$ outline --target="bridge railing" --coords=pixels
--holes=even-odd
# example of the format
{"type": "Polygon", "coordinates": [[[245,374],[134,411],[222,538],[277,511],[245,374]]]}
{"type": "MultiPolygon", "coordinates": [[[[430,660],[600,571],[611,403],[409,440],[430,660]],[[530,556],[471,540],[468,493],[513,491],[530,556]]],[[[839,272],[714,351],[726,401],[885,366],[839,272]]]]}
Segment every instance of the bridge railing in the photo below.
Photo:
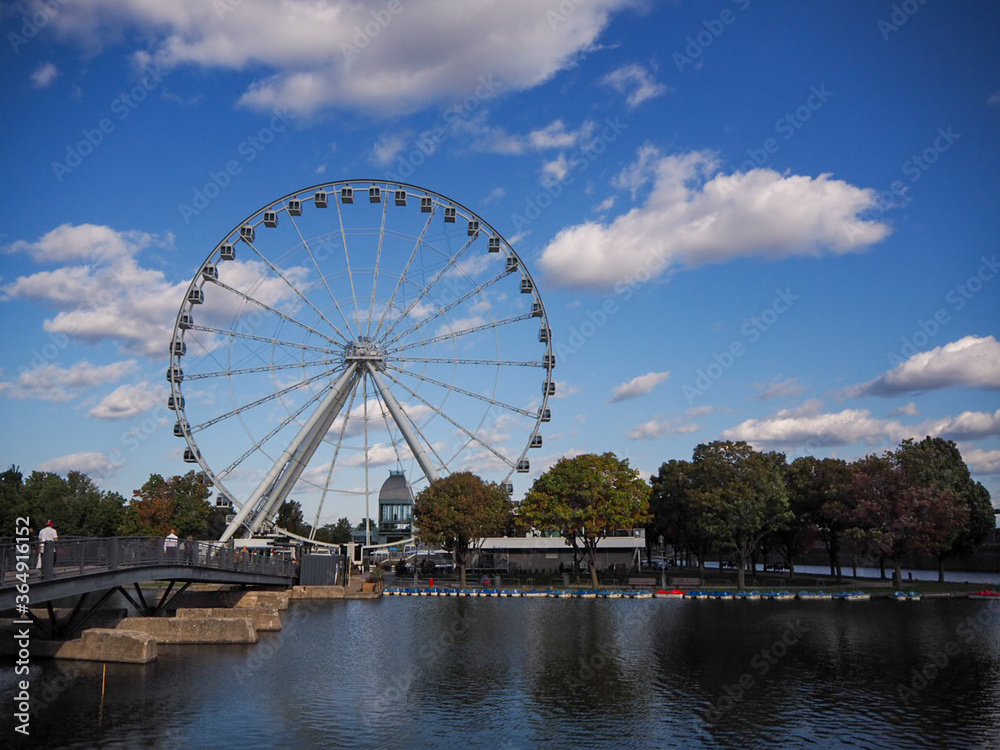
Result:
{"type": "Polygon", "coordinates": [[[80,538],[44,543],[33,542],[22,545],[12,543],[0,544],[0,587],[12,586],[19,582],[18,573],[28,573],[29,580],[44,581],[129,568],[160,566],[200,567],[289,577],[295,575],[295,565],[291,560],[271,557],[217,542],[166,539],[161,537],[110,537],[106,538],[80,538]]]}

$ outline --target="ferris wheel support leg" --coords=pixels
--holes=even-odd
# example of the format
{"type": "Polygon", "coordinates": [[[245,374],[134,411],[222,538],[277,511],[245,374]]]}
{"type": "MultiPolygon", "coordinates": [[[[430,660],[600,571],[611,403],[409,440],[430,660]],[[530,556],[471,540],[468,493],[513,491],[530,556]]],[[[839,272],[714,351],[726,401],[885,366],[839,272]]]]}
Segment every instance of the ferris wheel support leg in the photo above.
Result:
{"type": "Polygon", "coordinates": [[[291,492],[304,470],[323,441],[327,433],[347,401],[351,391],[352,379],[334,386],[338,396],[332,403],[289,461],[287,470],[282,474],[269,493],[265,502],[258,513],[251,519],[248,530],[253,533],[258,530],[263,521],[275,513],[291,492]]]}
{"type": "Polygon", "coordinates": [[[365,362],[367,369],[377,389],[404,438],[425,475],[429,483],[438,479],[438,475],[430,461],[424,448],[415,435],[406,416],[390,390],[386,387],[380,375],[370,362],[365,362]]]}
{"type": "MultiPolygon", "coordinates": [[[[247,525],[251,531],[255,531],[263,521],[272,505],[276,493],[272,491],[264,507],[254,510],[269,490],[277,490],[288,482],[283,481],[289,472],[295,472],[296,480],[320,443],[326,431],[319,428],[325,423],[328,428],[342,407],[356,373],[356,365],[352,362],[332,387],[327,395],[248,499],[220,537],[220,541],[224,542],[232,538],[253,512],[253,517],[247,525]]],[[[285,491],[291,490],[291,482],[285,491]]]]}

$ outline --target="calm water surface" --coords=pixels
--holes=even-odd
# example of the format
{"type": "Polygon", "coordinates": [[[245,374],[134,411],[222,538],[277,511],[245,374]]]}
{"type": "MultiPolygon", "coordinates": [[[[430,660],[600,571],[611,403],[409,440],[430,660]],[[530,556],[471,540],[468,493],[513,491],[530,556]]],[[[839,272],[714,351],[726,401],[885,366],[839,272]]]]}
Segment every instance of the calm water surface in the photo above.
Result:
{"type": "MultiPolygon", "coordinates": [[[[31,747],[105,748],[309,748],[313,747],[634,748],[995,748],[1000,747],[1000,603],[963,600],[820,602],[398,598],[377,601],[299,602],[283,614],[284,630],[252,646],[160,646],[160,660],[148,665],[108,665],[106,699],[101,707],[101,664],[38,661],[32,675],[32,692],[47,703],[34,720],[31,747]]],[[[6,724],[13,691],[9,661],[0,674],[6,724]]],[[[0,745],[13,735],[5,725],[0,745]]]]}

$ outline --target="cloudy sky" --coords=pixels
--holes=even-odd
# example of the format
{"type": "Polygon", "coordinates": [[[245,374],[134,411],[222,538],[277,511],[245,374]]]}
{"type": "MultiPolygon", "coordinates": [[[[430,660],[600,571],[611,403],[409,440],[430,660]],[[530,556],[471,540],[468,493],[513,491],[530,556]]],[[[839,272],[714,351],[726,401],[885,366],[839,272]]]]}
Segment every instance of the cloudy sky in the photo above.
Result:
{"type": "MultiPolygon", "coordinates": [[[[421,185],[469,207],[505,237],[532,273],[552,326],[558,390],[543,443],[515,494],[560,456],[611,449],[648,474],[669,458],[689,458],[696,444],[722,438],[800,455],[856,457],[930,434],[952,439],[1000,507],[1000,209],[1000,8],[991,3],[572,0],[403,1],[265,0],[52,0],[6,3],[0,11],[3,106],[0,304],[6,329],[0,376],[5,421],[0,456],[24,470],[86,471],[127,496],[151,474],[187,471],[165,408],[167,349],[185,290],[211,252],[246,217],[286,194],[331,180],[377,179],[421,185]]],[[[328,503],[323,520],[362,516],[362,499],[351,493],[328,503]]],[[[393,461],[388,457],[371,474],[376,487],[393,461]]],[[[531,409],[539,397],[534,387],[516,404],[531,409]]]]}

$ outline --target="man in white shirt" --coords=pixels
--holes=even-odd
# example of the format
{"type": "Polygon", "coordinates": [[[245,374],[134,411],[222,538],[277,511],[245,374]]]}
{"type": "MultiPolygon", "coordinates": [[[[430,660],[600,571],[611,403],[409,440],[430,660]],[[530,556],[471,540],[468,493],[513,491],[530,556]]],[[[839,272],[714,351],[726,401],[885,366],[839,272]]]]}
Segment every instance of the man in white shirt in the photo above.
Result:
{"type": "Polygon", "coordinates": [[[46,526],[39,531],[38,536],[38,553],[37,568],[42,569],[43,556],[45,549],[46,542],[54,542],[58,540],[58,534],[54,526],[53,521],[48,520],[46,526]]]}
{"type": "Polygon", "coordinates": [[[178,537],[175,530],[171,529],[170,533],[165,537],[164,544],[164,550],[168,555],[173,553],[171,551],[176,549],[178,544],[178,537]]]}

